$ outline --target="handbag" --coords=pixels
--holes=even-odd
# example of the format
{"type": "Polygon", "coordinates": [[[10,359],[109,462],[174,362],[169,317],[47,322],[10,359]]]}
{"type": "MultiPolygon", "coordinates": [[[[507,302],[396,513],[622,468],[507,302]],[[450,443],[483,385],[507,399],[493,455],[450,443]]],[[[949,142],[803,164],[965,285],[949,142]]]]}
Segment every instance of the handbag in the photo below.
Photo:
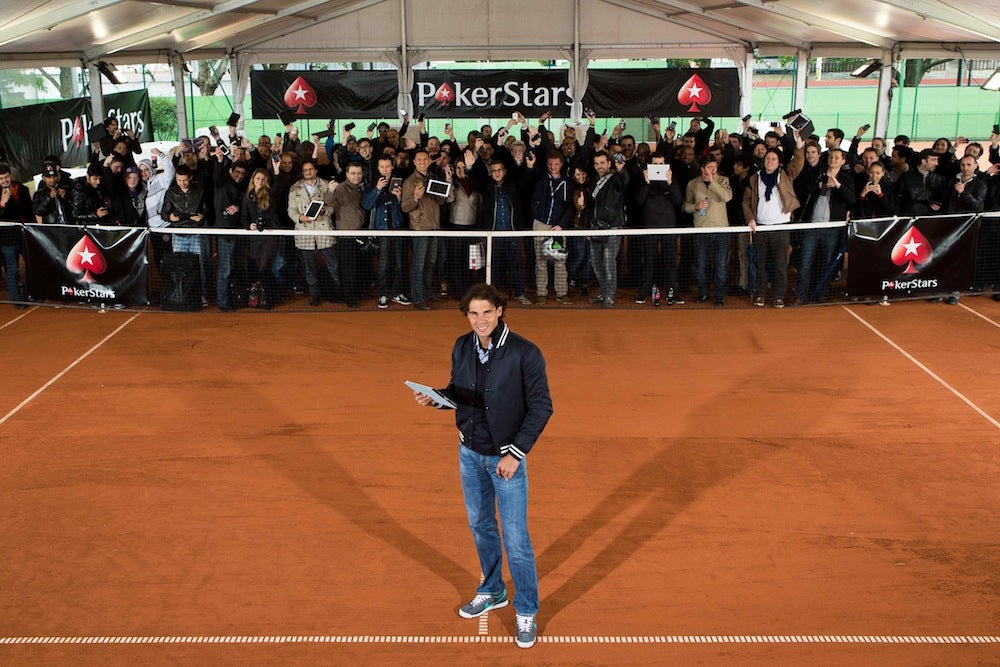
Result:
{"type": "Polygon", "coordinates": [[[252,308],[267,308],[267,301],[265,291],[260,281],[256,281],[247,289],[247,305],[252,308]]]}

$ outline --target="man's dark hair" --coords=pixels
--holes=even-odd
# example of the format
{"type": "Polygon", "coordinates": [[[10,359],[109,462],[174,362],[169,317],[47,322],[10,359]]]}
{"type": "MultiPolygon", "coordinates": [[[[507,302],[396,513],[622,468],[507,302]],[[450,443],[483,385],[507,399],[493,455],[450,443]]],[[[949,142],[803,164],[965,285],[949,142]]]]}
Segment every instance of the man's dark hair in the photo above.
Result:
{"type": "Polygon", "coordinates": [[[393,156],[383,153],[377,158],[377,162],[387,161],[394,164],[395,160],[393,156]]]}
{"type": "Polygon", "coordinates": [[[555,150],[550,150],[546,155],[546,161],[553,159],[557,159],[561,162],[564,162],[564,157],[561,151],[555,150]]]}
{"type": "Polygon", "coordinates": [[[372,142],[370,138],[366,137],[363,137],[357,140],[357,144],[359,148],[363,144],[367,144],[372,145],[372,142]]]}
{"type": "Polygon", "coordinates": [[[609,161],[611,161],[611,157],[608,151],[602,150],[595,153],[592,157],[592,161],[595,161],[599,157],[603,157],[609,161]]]}
{"type": "Polygon", "coordinates": [[[307,164],[311,164],[318,171],[319,167],[315,159],[311,157],[306,157],[308,158],[303,159],[299,166],[300,170],[307,164]]]}
{"type": "Polygon", "coordinates": [[[345,172],[353,167],[357,167],[359,169],[363,170],[363,163],[359,160],[352,160],[346,165],[345,172]]]}
{"type": "Polygon", "coordinates": [[[424,148],[419,148],[414,151],[413,152],[411,157],[414,158],[421,153],[426,154],[429,159],[430,155],[429,152],[424,148]]]}
{"type": "Polygon", "coordinates": [[[940,155],[931,148],[925,148],[918,153],[919,160],[923,161],[924,160],[930,157],[937,157],[940,155]]]}
{"type": "Polygon", "coordinates": [[[190,176],[193,174],[193,170],[185,164],[179,164],[175,169],[175,175],[190,176]]]}
{"type": "Polygon", "coordinates": [[[649,156],[649,160],[651,161],[655,158],[660,158],[666,160],[666,157],[662,152],[658,151],[653,151],[649,156]]]}
{"type": "Polygon", "coordinates": [[[906,135],[901,134],[894,137],[894,144],[900,144],[905,146],[909,146],[910,142],[910,138],[906,135]]]}
{"type": "Polygon", "coordinates": [[[892,153],[896,153],[899,158],[907,161],[908,162],[912,161],[914,153],[913,149],[908,146],[903,144],[899,144],[894,146],[891,151],[892,153]]]}
{"type": "Polygon", "coordinates": [[[245,160],[237,160],[232,163],[230,167],[230,171],[237,169],[242,169],[246,172],[250,170],[249,163],[245,160]]]}
{"type": "Polygon", "coordinates": [[[62,162],[59,156],[53,155],[48,155],[43,159],[43,163],[47,162],[55,165],[61,168],[62,162]]]}
{"type": "Polygon", "coordinates": [[[633,143],[635,143],[635,139],[633,135],[628,134],[621,137],[621,141],[624,142],[624,140],[629,139],[633,141],[633,143]]]}
{"type": "Polygon", "coordinates": [[[839,128],[828,128],[828,132],[833,134],[833,135],[838,141],[842,141],[845,136],[844,132],[839,128]]]}
{"type": "Polygon", "coordinates": [[[0,162],[0,175],[2,175],[12,173],[12,171],[9,165],[5,163],[0,162]]]}
{"type": "Polygon", "coordinates": [[[717,159],[713,155],[709,154],[703,156],[699,158],[697,163],[700,168],[705,168],[708,164],[713,163],[717,163],[717,159]]]}
{"type": "Polygon", "coordinates": [[[694,132],[689,130],[682,136],[685,137],[691,137],[697,139],[698,135],[697,132],[694,132]]]}
{"type": "Polygon", "coordinates": [[[741,153],[734,159],[734,164],[739,164],[745,169],[750,170],[754,167],[754,163],[753,159],[751,155],[745,153],[741,153]]]}
{"type": "MultiPolygon", "coordinates": [[[[471,286],[462,298],[459,304],[459,309],[463,314],[467,314],[472,300],[484,300],[489,302],[497,309],[505,309],[506,301],[497,288],[492,285],[484,283],[478,283],[471,286]]],[[[503,312],[500,312],[500,319],[503,319],[503,312]]]]}

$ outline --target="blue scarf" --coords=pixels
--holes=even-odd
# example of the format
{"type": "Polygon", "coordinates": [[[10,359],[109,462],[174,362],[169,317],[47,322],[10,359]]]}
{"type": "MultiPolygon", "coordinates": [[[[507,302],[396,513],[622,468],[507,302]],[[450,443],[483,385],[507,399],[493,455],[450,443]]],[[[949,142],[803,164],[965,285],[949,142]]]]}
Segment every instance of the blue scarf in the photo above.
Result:
{"type": "Polygon", "coordinates": [[[765,200],[770,202],[774,188],[777,184],[779,176],[780,169],[776,169],[773,173],[769,174],[763,169],[760,173],[760,179],[765,185],[765,200]]]}

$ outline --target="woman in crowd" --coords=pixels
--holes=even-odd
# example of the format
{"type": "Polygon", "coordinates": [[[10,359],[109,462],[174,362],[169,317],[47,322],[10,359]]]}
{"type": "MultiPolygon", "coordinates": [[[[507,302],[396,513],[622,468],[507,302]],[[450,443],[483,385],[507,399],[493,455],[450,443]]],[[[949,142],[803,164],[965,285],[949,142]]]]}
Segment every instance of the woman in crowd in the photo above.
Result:
{"type": "Polygon", "coordinates": [[[134,227],[146,227],[148,222],[146,203],[147,197],[147,189],[142,179],[138,167],[130,166],[124,170],[124,186],[119,188],[111,203],[112,216],[120,225],[134,227]]]}
{"type": "Polygon", "coordinates": [[[271,266],[278,249],[278,236],[263,234],[268,230],[280,227],[278,201],[271,189],[271,177],[265,169],[255,169],[251,176],[250,183],[241,208],[241,221],[244,229],[261,232],[261,238],[252,237],[249,241],[247,249],[250,292],[248,302],[251,307],[271,308],[275,303],[277,296],[276,284],[271,270],[271,266]]]}
{"type": "MultiPolygon", "coordinates": [[[[588,296],[588,286],[593,270],[590,253],[590,246],[586,237],[580,236],[567,237],[568,251],[567,269],[570,287],[578,287],[581,296],[588,296]]],[[[593,185],[586,163],[578,162],[572,167],[573,201],[579,202],[579,194],[584,193],[585,197],[593,185]]],[[[572,222],[573,229],[586,229],[588,225],[587,217],[588,213],[586,207],[574,206],[574,210],[572,222]]]]}
{"type": "Polygon", "coordinates": [[[894,186],[886,177],[885,168],[881,162],[875,162],[867,170],[869,178],[868,182],[858,195],[857,214],[857,219],[892,217],[896,214],[896,191],[894,186]]]}

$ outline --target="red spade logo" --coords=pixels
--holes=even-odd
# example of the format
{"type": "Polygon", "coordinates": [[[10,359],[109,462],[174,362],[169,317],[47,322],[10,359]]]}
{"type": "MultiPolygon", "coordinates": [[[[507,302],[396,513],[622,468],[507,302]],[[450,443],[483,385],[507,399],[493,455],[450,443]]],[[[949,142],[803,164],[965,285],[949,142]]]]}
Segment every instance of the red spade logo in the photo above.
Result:
{"type": "Polygon", "coordinates": [[[894,246],[891,253],[891,259],[896,266],[908,265],[903,274],[913,274],[920,273],[914,264],[926,264],[933,256],[933,249],[925,236],[915,227],[910,227],[900,238],[894,246]]]}
{"type": "Polygon", "coordinates": [[[84,133],[80,116],[74,120],[73,131],[71,141],[76,144],[77,148],[79,148],[83,145],[84,133]]]}
{"type": "Polygon", "coordinates": [[[453,88],[447,83],[442,83],[437,90],[434,97],[440,104],[447,106],[453,103],[455,96],[453,88]]]}
{"type": "Polygon", "coordinates": [[[712,100],[712,95],[710,90],[707,85],[699,75],[694,74],[683,84],[678,94],[678,101],[684,105],[692,105],[688,108],[688,112],[701,112],[697,104],[706,105],[712,100]]]}
{"type": "Polygon", "coordinates": [[[107,264],[103,255],[90,237],[85,235],[75,244],[67,256],[66,267],[74,273],[84,272],[82,282],[91,283],[96,282],[92,274],[101,274],[106,270],[107,264]]]}
{"type": "Polygon", "coordinates": [[[296,115],[304,115],[306,112],[304,107],[314,107],[317,103],[317,97],[315,92],[308,82],[299,75],[292,83],[285,92],[283,100],[288,108],[297,107],[296,111],[296,115]]]}

